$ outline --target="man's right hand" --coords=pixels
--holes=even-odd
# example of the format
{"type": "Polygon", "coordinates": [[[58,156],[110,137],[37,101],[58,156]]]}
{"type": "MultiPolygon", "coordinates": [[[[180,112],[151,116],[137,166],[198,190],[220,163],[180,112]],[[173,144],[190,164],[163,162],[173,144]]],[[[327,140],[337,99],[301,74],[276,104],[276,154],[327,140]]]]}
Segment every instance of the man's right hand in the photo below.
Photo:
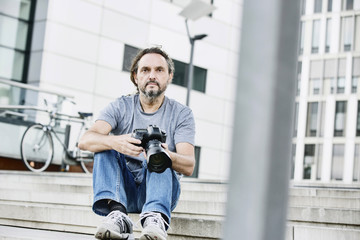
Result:
{"type": "Polygon", "coordinates": [[[124,134],[126,135],[121,135],[111,136],[112,140],[111,147],[115,150],[126,155],[132,156],[136,157],[144,151],[144,149],[140,146],[136,146],[141,144],[141,140],[132,137],[131,134],[124,134]]]}

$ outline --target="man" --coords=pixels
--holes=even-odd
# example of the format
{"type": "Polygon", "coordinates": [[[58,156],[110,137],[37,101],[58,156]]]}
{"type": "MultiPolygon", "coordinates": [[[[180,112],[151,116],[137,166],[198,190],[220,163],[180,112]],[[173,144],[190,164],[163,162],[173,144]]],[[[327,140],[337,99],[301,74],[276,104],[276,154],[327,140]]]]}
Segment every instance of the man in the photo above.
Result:
{"type": "Polygon", "coordinates": [[[195,165],[194,146],[195,125],[192,111],[187,107],[165,96],[165,90],[172,80],[174,72],[174,63],[165,52],[159,48],[148,48],[139,52],[132,62],[130,79],[138,89],[138,94],[118,98],[104,109],[94,124],[82,137],[79,143],[81,149],[95,152],[93,178],[94,197],[93,212],[106,217],[97,230],[95,237],[99,239],[134,239],[132,228],[133,224],[127,215],[128,211],[140,213],[140,221],[143,228],[140,239],[166,239],[167,235],[166,231],[170,224],[171,212],[176,206],[180,193],[180,186],[179,179],[183,174],[188,176],[192,174],[195,165]],[[172,166],[161,173],[149,171],[147,167],[146,155],[139,139],[132,137],[131,133],[136,129],[145,129],[150,125],[155,125],[166,132],[167,136],[166,142],[162,146],[171,159],[172,166]]]}

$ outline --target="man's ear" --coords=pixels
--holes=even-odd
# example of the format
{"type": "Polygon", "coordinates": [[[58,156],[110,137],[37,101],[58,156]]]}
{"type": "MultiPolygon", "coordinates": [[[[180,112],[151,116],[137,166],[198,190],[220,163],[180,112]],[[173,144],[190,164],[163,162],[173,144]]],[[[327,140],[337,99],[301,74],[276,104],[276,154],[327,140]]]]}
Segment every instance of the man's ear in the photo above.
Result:
{"type": "Polygon", "coordinates": [[[137,86],[138,82],[138,81],[136,73],[133,73],[133,78],[137,86]]]}
{"type": "Polygon", "coordinates": [[[168,82],[171,83],[172,83],[173,75],[173,73],[171,73],[169,74],[169,78],[168,82]]]}

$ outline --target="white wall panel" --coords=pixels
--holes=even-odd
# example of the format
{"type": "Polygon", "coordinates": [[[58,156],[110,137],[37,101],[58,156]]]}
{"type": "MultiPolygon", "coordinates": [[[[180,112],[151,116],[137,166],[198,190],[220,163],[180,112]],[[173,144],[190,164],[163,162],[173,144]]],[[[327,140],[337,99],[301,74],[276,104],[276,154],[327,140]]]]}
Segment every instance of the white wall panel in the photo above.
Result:
{"type": "MultiPolygon", "coordinates": [[[[149,39],[148,44],[157,44],[162,45],[163,49],[165,49],[170,56],[174,59],[188,63],[190,59],[190,44],[187,36],[179,34],[179,33],[166,29],[155,26],[150,27],[149,39]]],[[[195,54],[193,58],[198,58],[195,54]]]]}
{"type": "MultiPolygon", "coordinates": [[[[239,53],[240,49],[240,47],[241,31],[240,27],[232,27],[231,30],[230,35],[231,33],[230,37],[229,41],[230,41],[228,48],[235,53],[239,53]]],[[[238,61],[238,58],[235,60],[238,61]]]]}
{"type": "Polygon", "coordinates": [[[153,12],[148,9],[151,9],[152,1],[136,0],[130,0],[132,1],[124,0],[104,0],[104,6],[109,9],[116,11],[123,14],[147,21],[149,21],[152,13],[153,12]]]}
{"type": "Polygon", "coordinates": [[[106,38],[102,38],[101,37],[100,42],[98,57],[98,64],[102,66],[104,66],[115,69],[121,71],[122,69],[123,64],[124,48],[124,43],[106,38]]]}
{"type": "Polygon", "coordinates": [[[60,56],[50,53],[44,53],[42,69],[42,77],[41,82],[51,83],[60,87],[77,90],[83,91],[87,91],[92,92],[94,87],[96,70],[95,65],[72,59],[60,56]]]}
{"type": "Polygon", "coordinates": [[[52,22],[47,23],[46,35],[45,50],[57,53],[61,55],[65,55],[70,57],[92,62],[92,63],[96,63],[99,38],[99,36],[86,32],[72,28],[52,22]]]}
{"type": "Polygon", "coordinates": [[[149,23],[142,20],[137,19],[112,11],[108,10],[104,10],[101,30],[101,34],[115,40],[119,40],[122,42],[130,44],[137,47],[142,47],[147,45],[147,41],[149,32],[149,23]]]}
{"type": "Polygon", "coordinates": [[[221,149],[223,131],[223,127],[217,124],[212,123],[196,118],[196,144],[201,146],[216,149],[221,149]]]}
{"type": "Polygon", "coordinates": [[[223,161],[221,158],[221,151],[212,149],[210,148],[203,147],[201,150],[200,162],[199,169],[199,178],[208,179],[217,179],[220,174],[220,163],[221,165],[223,161]]]}
{"type": "Polygon", "coordinates": [[[184,18],[178,14],[183,10],[179,7],[173,4],[160,0],[155,0],[152,5],[151,8],[151,22],[158,27],[162,27],[168,30],[180,33],[184,35],[186,35],[186,31],[185,18],[184,18]]]}
{"type": "Polygon", "coordinates": [[[98,66],[97,77],[95,84],[95,93],[98,95],[104,96],[115,99],[115,98],[135,92],[135,87],[129,78],[129,74],[105,68],[99,67],[98,66]]]}
{"type": "Polygon", "coordinates": [[[94,4],[90,2],[82,0],[51,0],[49,6],[49,11],[48,18],[51,20],[73,26],[88,31],[95,33],[99,33],[102,15],[102,7],[94,4]]]}
{"type": "Polygon", "coordinates": [[[232,10],[235,4],[232,1],[228,0],[223,0],[221,1],[215,1],[214,4],[217,8],[218,9],[215,9],[212,15],[214,17],[212,18],[222,22],[223,22],[229,25],[233,24],[232,23],[233,15],[232,17],[233,11],[234,10],[232,10]]]}
{"type": "Polygon", "coordinates": [[[192,95],[190,97],[190,106],[194,112],[195,116],[202,119],[206,119],[211,122],[218,123],[223,123],[224,119],[224,115],[225,101],[220,99],[211,97],[204,94],[196,91],[192,91],[192,95]]]}
{"type": "Polygon", "coordinates": [[[189,22],[189,26],[190,34],[193,36],[199,34],[207,34],[208,36],[202,40],[200,41],[210,43],[218,47],[224,48],[226,49],[229,47],[231,34],[231,27],[228,25],[219,21],[217,21],[209,17],[203,17],[194,22],[190,21],[189,22]]]}
{"type": "Polygon", "coordinates": [[[235,105],[235,101],[226,101],[225,103],[224,120],[224,124],[225,126],[229,126],[233,127],[234,125],[234,115],[235,105]]]}
{"type": "Polygon", "coordinates": [[[203,41],[201,41],[197,43],[196,44],[194,52],[194,60],[193,58],[194,65],[204,67],[208,69],[212,69],[218,72],[223,73],[228,73],[228,69],[229,57],[230,57],[227,50],[223,48],[219,47],[216,46],[203,41]]]}
{"type": "Polygon", "coordinates": [[[206,88],[206,94],[210,96],[213,96],[219,98],[224,98],[224,97],[227,93],[226,91],[227,87],[225,87],[229,84],[228,81],[230,81],[226,75],[213,71],[209,70],[207,71],[206,88]]]}

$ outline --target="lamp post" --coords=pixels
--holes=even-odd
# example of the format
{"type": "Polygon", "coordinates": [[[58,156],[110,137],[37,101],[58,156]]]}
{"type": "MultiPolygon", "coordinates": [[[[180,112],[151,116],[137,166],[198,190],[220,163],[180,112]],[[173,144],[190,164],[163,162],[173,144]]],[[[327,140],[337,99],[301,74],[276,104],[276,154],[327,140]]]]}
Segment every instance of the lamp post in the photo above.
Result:
{"type": "Polygon", "coordinates": [[[192,88],[193,80],[193,58],[195,41],[198,40],[200,40],[206,37],[207,35],[208,34],[204,34],[196,35],[193,37],[190,35],[187,22],[187,18],[185,21],[186,27],[187,32],[191,46],[190,59],[188,70],[187,81],[187,92],[186,105],[189,106],[190,97],[190,93],[192,88]]]}
{"type": "Polygon", "coordinates": [[[189,106],[190,95],[191,87],[192,89],[193,75],[193,58],[195,41],[200,40],[206,37],[208,35],[204,34],[196,35],[192,37],[191,36],[189,32],[187,21],[189,19],[193,20],[194,21],[213,12],[213,11],[217,8],[212,5],[199,0],[192,0],[190,2],[179,14],[185,18],[185,22],[187,33],[191,46],[190,59],[187,78],[187,92],[186,105],[189,106]]]}

